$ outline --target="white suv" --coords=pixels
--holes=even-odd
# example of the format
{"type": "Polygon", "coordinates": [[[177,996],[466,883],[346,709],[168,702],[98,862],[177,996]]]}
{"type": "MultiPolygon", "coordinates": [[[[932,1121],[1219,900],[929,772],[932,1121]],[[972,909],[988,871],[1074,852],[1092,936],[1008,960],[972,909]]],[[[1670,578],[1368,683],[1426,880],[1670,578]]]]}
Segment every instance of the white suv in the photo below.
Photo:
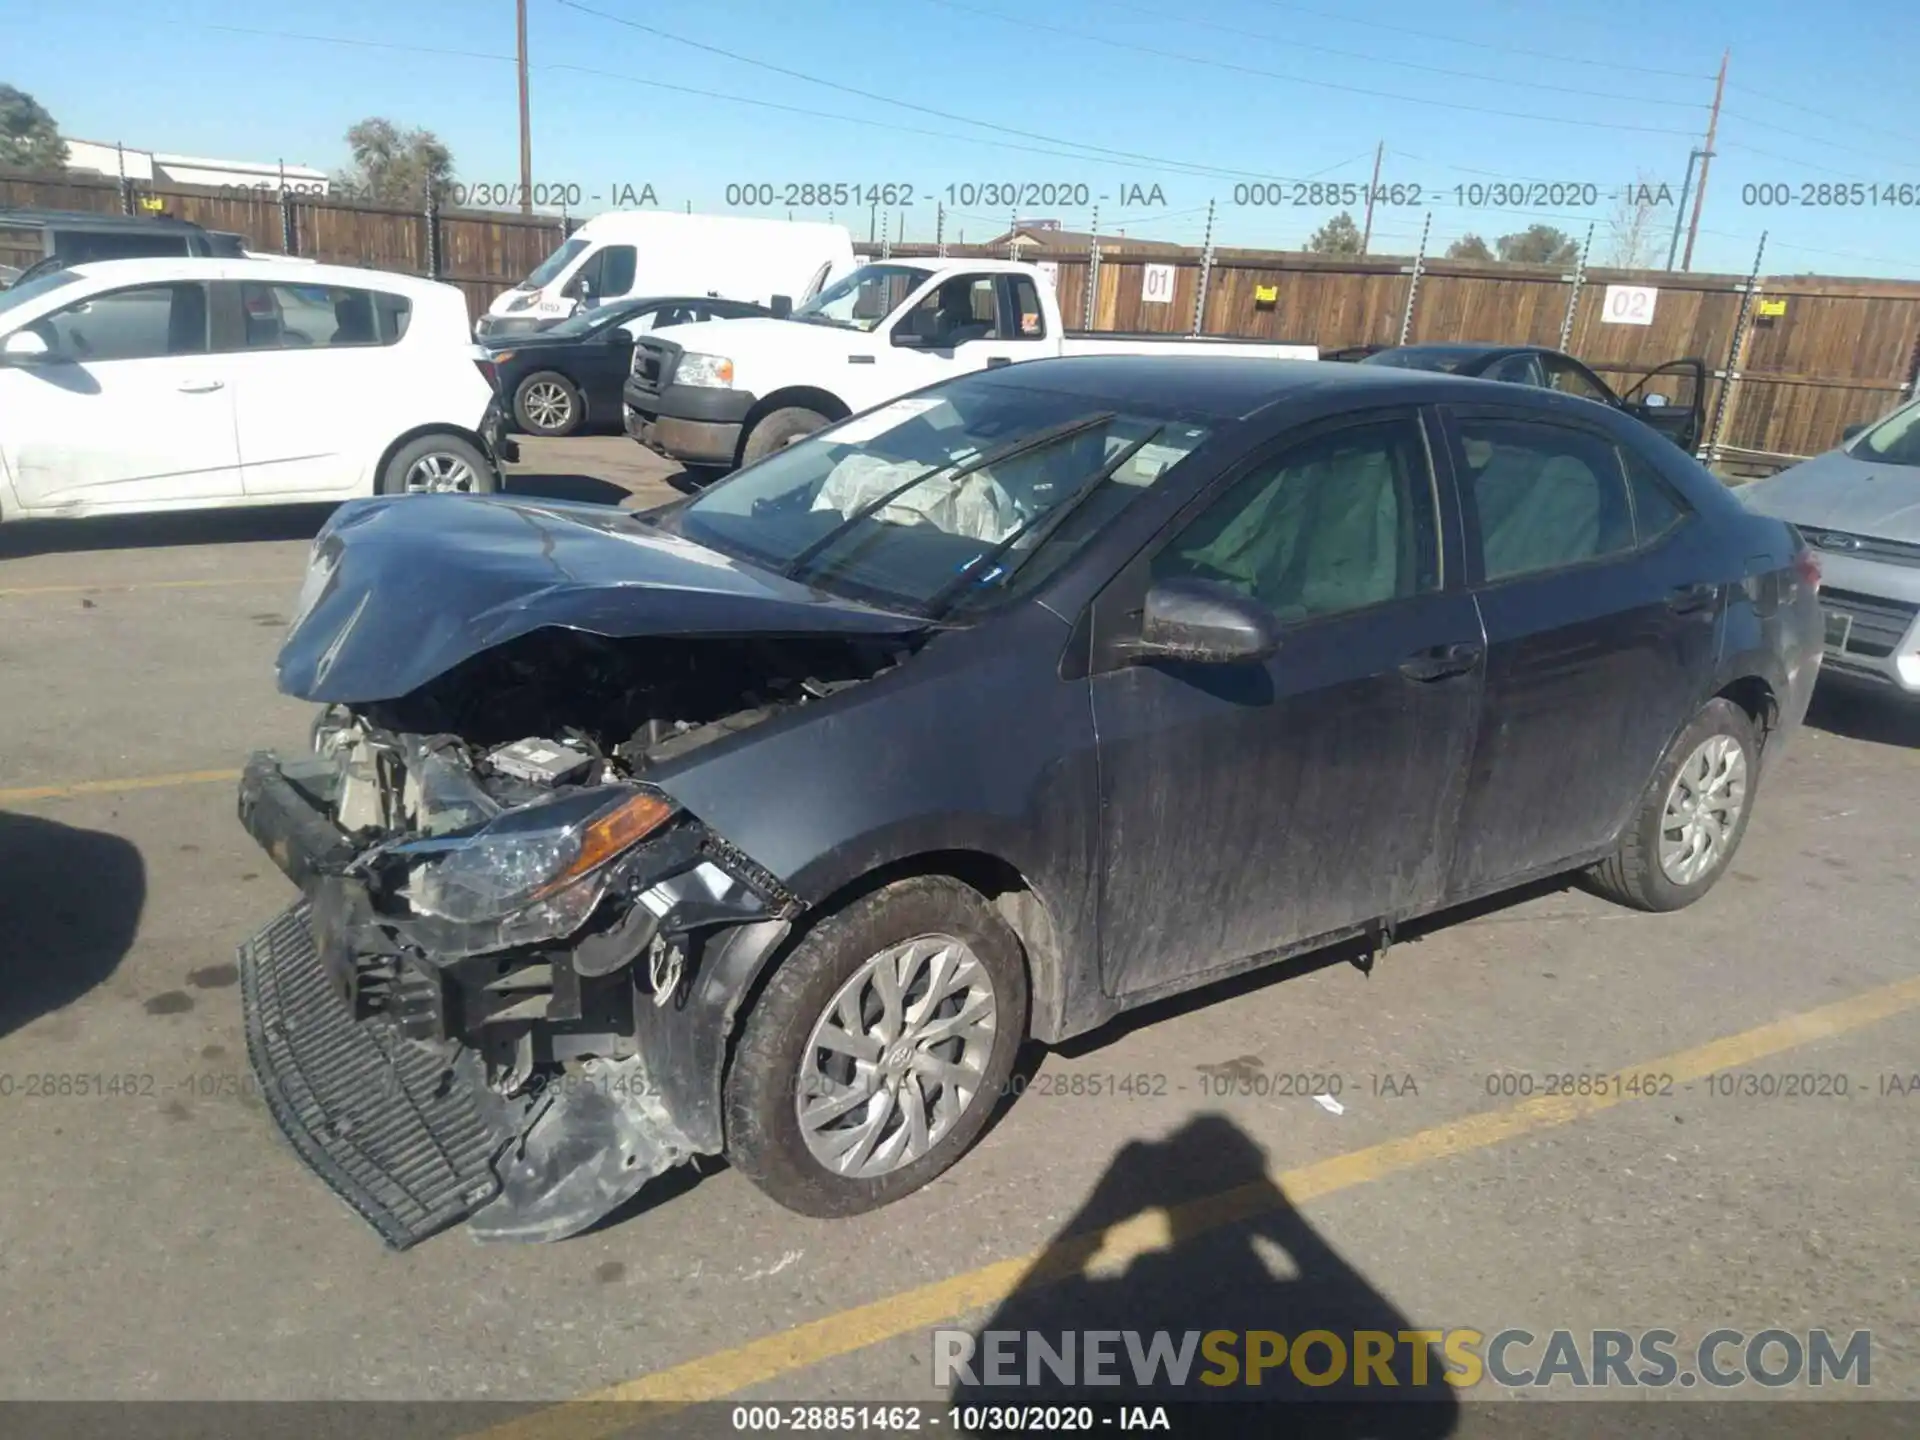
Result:
{"type": "Polygon", "coordinates": [[[492,490],[499,474],[485,437],[493,391],[473,362],[465,297],[450,285],[392,273],[283,260],[180,257],[88,263],[53,272],[0,293],[0,518],[66,516],[335,500],[376,493],[492,490]]]}

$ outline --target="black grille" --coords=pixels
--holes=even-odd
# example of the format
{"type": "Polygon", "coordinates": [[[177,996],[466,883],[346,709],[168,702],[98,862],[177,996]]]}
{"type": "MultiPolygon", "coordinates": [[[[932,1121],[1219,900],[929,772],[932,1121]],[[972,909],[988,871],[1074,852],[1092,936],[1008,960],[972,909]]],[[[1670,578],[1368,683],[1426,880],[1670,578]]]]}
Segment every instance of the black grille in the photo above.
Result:
{"type": "Polygon", "coordinates": [[[1889,656],[1920,613],[1920,604],[1880,598],[1840,589],[1823,588],[1820,593],[1822,605],[1830,612],[1849,616],[1852,622],[1844,648],[1846,652],[1873,658],[1889,656]]]}
{"type": "Polygon", "coordinates": [[[631,376],[637,387],[657,394],[671,382],[681,353],[681,347],[670,342],[642,338],[635,343],[631,371],[631,376]]]}
{"type": "Polygon", "coordinates": [[[302,902],[239,947],[248,1052],[273,1120],[301,1158],[394,1249],[404,1249],[465,1218],[496,1195],[500,1186],[490,1163],[501,1141],[481,1118],[474,1091],[426,1047],[404,1041],[383,1024],[357,1023],[323,964],[312,933],[309,906],[302,902]]]}

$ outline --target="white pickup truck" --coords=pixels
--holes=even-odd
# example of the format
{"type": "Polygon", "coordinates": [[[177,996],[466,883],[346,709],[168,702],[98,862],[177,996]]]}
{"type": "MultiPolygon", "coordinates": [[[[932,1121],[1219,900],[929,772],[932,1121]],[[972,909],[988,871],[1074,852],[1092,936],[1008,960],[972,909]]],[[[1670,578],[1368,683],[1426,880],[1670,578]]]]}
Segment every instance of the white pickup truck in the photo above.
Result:
{"type": "Polygon", "coordinates": [[[967,259],[886,261],[862,266],[785,317],[718,320],[675,327],[670,338],[644,335],[637,340],[624,393],[626,429],[642,445],[690,465],[732,467],[751,463],[807,434],[896,397],[964,373],[1030,360],[1063,356],[1138,354],[1319,359],[1317,346],[1169,335],[1074,332],[1064,328],[1051,285],[1035,266],[1015,262],[967,259]]]}

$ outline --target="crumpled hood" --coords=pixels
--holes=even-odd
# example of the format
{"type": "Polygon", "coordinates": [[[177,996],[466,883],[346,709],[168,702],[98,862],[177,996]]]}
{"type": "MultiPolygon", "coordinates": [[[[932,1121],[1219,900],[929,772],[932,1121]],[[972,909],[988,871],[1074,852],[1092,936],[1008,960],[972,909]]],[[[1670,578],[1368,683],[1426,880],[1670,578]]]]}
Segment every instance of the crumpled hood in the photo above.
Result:
{"type": "Polygon", "coordinates": [[[907,635],[925,630],[929,622],[829,596],[678,537],[639,525],[631,514],[602,506],[553,503],[507,496],[424,495],[358,500],[344,504],[315,540],[310,568],[277,662],[279,689],[290,696],[325,703],[364,703],[401,697],[481,652],[538,629],[557,626],[606,636],[907,635]]]}
{"type": "Polygon", "coordinates": [[[1750,509],[1808,528],[1823,529],[1920,544],[1920,468],[1862,459],[1837,449],[1798,464],[1771,477],[1739,487],[1736,493],[1750,509]]]}

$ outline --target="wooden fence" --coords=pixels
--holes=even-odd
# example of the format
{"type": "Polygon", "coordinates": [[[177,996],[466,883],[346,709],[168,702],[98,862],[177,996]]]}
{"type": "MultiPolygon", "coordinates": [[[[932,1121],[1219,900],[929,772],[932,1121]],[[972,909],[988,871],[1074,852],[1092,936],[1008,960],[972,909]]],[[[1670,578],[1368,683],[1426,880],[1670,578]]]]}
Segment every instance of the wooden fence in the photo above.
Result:
{"type": "MultiPolygon", "coordinates": [[[[1547,268],[1408,257],[1336,257],[1230,249],[1130,255],[1118,244],[1105,251],[1046,254],[1062,311],[1077,328],[1282,339],[1323,348],[1450,340],[1544,344],[1568,350],[1624,391],[1655,366],[1677,358],[1699,358],[1707,368],[1703,457],[1726,471],[1761,473],[1835,445],[1847,425],[1873,418],[1914,393],[1920,362],[1920,284],[1896,281],[1547,268]],[[1652,286],[1657,292],[1649,324],[1612,323],[1603,313],[1609,285],[1652,286]]],[[[377,205],[334,198],[190,186],[151,186],[71,173],[52,177],[0,169],[0,204],[136,214],[152,209],[246,237],[250,249],[437,277],[462,288],[476,317],[499,291],[519,281],[563,239],[573,223],[565,217],[377,205]]],[[[987,246],[857,245],[869,256],[991,255],[987,246]]],[[[0,264],[33,259],[0,232],[0,264]]],[[[1652,386],[1676,401],[1688,399],[1670,381],[1652,386]]]]}
{"type": "MultiPolygon", "coordinates": [[[[1086,329],[1231,336],[1313,343],[1325,351],[1357,346],[1458,340],[1538,344],[1565,349],[1624,392],[1646,373],[1671,360],[1696,357],[1707,367],[1702,458],[1730,473],[1762,473],[1836,445],[1847,425],[1875,418],[1914,393],[1920,362],[1920,284],[1896,281],[1552,268],[1407,257],[1337,257],[1226,249],[1133,255],[1117,247],[1104,253],[1064,252],[1035,256],[1052,267],[1057,298],[1069,325],[1086,329]],[[1604,315],[1609,285],[1655,288],[1650,324],[1615,323],[1604,315]],[[1165,300],[1148,301],[1148,271],[1171,266],[1171,286],[1162,268],[1154,288],[1165,300]]],[[[867,254],[903,258],[941,254],[931,245],[858,246],[867,254]]],[[[1684,402],[1687,387],[1663,376],[1647,389],[1684,402]]],[[[991,256],[989,247],[948,245],[945,255],[991,256]]]]}

